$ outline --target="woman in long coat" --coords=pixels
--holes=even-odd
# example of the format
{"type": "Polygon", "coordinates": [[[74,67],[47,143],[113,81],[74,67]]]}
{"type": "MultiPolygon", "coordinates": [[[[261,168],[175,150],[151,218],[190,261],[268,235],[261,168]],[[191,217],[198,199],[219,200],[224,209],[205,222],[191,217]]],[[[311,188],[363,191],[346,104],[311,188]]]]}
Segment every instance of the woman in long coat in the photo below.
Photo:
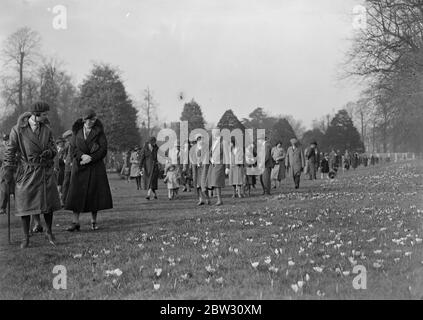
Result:
{"type": "Polygon", "coordinates": [[[104,162],[108,149],[106,136],[101,121],[97,119],[96,113],[90,109],[84,112],[82,119],[78,119],[74,124],[72,128],[73,134],[70,145],[70,150],[73,161],[71,175],[71,180],[66,202],[65,209],[73,211],[73,224],[66,230],[71,232],[80,230],[79,216],[81,212],[91,212],[91,230],[97,230],[97,212],[99,211],[113,208],[112,198],[104,162]]]}
{"type": "Polygon", "coordinates": [[[21,244],[21,248],[26,248],[29,244],[29,239],[30,217],[36,215],[43,214],[46,223],[47,231],[46,235],[50,243],[54,245],[55,240],[52,232],[53,212],[61,208],[59,193],[58,194],[56,176],[54,172],[54,158],[57,154],[57,150],[53,139],[51,130],[45,122],[49,108],[48,104],[44,103],[35,103],[31,108],[31,112],[26,112],[19,117],[17,123],[11,130],[9,142],[6,147],[3,166],[4,172],[4,178],[9,187],[13,183],[15,171],[16,171],[15,189],[15,215],[21,217],[24,235],[24,238],[21,244]],[[20,162],[19,166],[16,164],[20,162]]]}
{"type": "Polygon", "coordinates": [[[272,169],[271,174],[271,180],[275,183],[274,188],[278,188],[277,187],[278,182],[280,184],[281,180],[285,179],[285,174],[286,170],[285,165],[285,157],[286,155],[281,142],[278,142],[276,146],[272,148],[271,155],[272,157],[275,162],[275,167],[272,169]]]}
{"type": "Polygon", "coordinates": [[[151,137],[150,141],[145,143],[140,155],[140,167],[142,171],[143,169],[143,173],[145,180],[145,185],[147,190],[148,190],[146,199],[150,201],[151,193],[154,193],[154,199],[157,199],[156,191],[158,187],[159,169],[157,155],[158,151],[158,147],[156,143],[156,137],[151,137]]]}
{"type": "Polygon", "coordinates": [[[229,154],[230,152],[229,147],[220,134],[220,130],[216,130],[214,133],[214,137],[212,147],[210,151],[210,164],[207,177],[208,187],[211,189],[216,190],[216,195],[218,200],[215,205],[219,206],[223,204],[221,194],[221,189],[225,187],[226,169],[230,170],[229,169],[229,162],[230,164],[229,154]]]}
{"type": "Polygon", "coordinates": [[[229,174],[229,185],[233,185],[233,199],[237,196],[240,198],[244,197],[244,193],[242,187],[245,183],[245,177],[244,158],[243,149],[236,145],[235,139],[232,139],[231,142],[230,163],[229,174]]]}

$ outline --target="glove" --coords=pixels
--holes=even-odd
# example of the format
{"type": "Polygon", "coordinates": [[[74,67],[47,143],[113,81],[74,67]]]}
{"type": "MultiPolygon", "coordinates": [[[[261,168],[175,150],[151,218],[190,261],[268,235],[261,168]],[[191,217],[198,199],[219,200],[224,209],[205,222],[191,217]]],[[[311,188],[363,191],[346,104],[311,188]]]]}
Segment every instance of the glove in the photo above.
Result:
{"type": "Polygon", "coordinates": [[[51,150],[47,149],[48,150],[44,150],[41,155],[41,157],[40,155],[41,159],[45,160],[53,158],[53,152],[51,150]]]}
{"type": "Polygon", "coordinates": [[[225,170],[225,174],[228,175],[229,175],[230,169],[226,168],[225,170]]]}

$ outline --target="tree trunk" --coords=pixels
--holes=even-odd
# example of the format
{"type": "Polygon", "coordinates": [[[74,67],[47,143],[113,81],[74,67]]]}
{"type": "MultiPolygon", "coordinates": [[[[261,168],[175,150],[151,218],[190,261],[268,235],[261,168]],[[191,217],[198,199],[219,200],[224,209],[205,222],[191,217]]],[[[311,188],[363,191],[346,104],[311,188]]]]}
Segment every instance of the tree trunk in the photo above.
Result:
{"type": "Polygon", "coordinates": [[[23,113],[23,72],[24,56],[24,52],[22,52],[20,53],[19,72],[19,87],[18,108],[19,114],[23,113]]]}

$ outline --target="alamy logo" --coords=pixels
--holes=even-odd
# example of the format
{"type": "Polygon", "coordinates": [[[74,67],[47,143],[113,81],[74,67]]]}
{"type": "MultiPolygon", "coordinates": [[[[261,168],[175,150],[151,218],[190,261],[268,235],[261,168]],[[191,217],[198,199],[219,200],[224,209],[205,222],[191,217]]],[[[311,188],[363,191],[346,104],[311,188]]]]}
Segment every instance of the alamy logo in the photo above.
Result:
{"type": "Polygon", "coordinates": [[[367,288],[367,272],[366,268],[362,265],[355,265],[353,269],[353,273],[358,275],[354,277],[352,284],[353,284],[354,289],[359,290],[366,290],[367,288]]]}
{"type": "Polygon", "coordinates": [[[52,272],[53,274],[57,274],[53,279],[53,288],[57,290],[61,290],[59,289],[66,290],[67,288],[67,271],[65,266],[61,265],[55,265],[52,272]]]}
{"type": "Polygon", "coordinates": [[[367,25],[367,8],[361,5],[358,5],[353,7],[353,21],[352,25],[355,30],[362,30],[366,29],[367,25]]]}
{"type": "Polygon", "coordinates": [[[52,8],[54,9],[48,8],[48,11],[51,11],[54,16],[52,22],[52,27],[56,30],[66,30],[67,28],[67,8],[63,5],[57,5],[52,8]]]}

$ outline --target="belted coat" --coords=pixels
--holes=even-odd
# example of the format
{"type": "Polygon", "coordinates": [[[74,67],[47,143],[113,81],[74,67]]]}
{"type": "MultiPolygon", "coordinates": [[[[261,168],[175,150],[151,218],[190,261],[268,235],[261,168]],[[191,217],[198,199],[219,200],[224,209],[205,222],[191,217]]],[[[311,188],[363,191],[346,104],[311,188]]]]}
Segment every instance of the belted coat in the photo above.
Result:
{"type": "Polygon", "coordinates": [[[54,161],[57,151],[50,127],[44,123],[40,123],[38,134],[33,131],[28,121],[32,113],[26,112],[19,117],[17,123],[11,130],[9,143],[6,148],[4,159],[3,169],[11,175],[16,171],[15,192],[15,200],[16,216],[24,216],[43,213],[49,213],[61,209],[61,205],[57,185],[56,176],[54,172],[54,161]],[[43,152],[47,152],[48,155],[42,156],[43,152]]]}

